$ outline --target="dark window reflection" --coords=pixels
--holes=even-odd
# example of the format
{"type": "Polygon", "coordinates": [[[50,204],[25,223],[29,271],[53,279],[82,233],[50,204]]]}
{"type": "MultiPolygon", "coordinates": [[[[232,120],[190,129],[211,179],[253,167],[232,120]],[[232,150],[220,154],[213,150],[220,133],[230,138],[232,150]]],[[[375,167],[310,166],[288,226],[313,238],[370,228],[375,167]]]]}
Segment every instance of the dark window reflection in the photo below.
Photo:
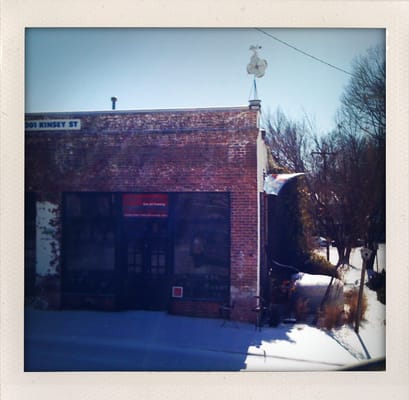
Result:
{"type": "Polygon", "coordinates": [[[115,237],[116,225],[114,217],[113,198],[111,194],[97,194],[78,193],[65,195],[65,215],[63,235],[64,255],[63,289],[67,292],[100,293],[114,293],[115,245],[115,237]]]}
{"type": "Polygon", "coordinates": [[[229,289],[230,241],[230,208],[229,195],[225,193],[181,193],[176,196],[174,208],[175,212],[175,234],[174,238],[175,246],[174,250],[175,258],[174,279],[176,283],[184,287],[184,296],[194,298],[227,298],[229,289]]]}

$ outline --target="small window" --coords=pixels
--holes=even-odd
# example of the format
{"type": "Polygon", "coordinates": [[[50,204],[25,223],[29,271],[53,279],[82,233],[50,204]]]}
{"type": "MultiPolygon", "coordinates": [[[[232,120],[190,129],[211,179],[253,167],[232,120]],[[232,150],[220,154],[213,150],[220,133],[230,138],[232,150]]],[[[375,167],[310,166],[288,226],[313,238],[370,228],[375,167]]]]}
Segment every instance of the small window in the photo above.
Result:
{"type": "Polygon", "coordinates": [[[114,195],[107,193],[100,194],[88,193],[70,193],[65,195],[65,215],[68,217],[106,217],[114,215],[114,195]]]}

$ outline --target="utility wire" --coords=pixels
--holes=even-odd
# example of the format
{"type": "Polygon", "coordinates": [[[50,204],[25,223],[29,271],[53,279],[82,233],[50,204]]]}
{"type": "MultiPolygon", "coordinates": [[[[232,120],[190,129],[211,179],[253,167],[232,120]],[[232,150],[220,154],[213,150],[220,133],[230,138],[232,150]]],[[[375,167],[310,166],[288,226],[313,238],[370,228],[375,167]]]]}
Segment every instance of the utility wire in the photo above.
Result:
{"type": "Polygon", "coordinates": [[[336,66],[325,61],[306,52],[282,40],[267,32],[262,29],[258,28],[254,28],[264,34],[281,43],[291,48],[296,51],[313,59],[330,67],[340,71],[351,76],[355,76],[354,74],[350,72],[336,66]]]}

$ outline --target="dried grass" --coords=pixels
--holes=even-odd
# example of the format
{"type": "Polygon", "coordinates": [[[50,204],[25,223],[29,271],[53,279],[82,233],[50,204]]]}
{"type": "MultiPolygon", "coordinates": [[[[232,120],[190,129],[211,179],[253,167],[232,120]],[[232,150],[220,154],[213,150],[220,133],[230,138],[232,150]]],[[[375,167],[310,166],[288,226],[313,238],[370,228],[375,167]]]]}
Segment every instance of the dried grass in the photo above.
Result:
{"type": "MultiPolygon", "coordinates": [[[[359,289],[354,289],[344,293],[345,302],[346,308],[346,321],[349,325],[355,323],[357,317],[358,311],[358,307],[359,289]]],[[[368,308],[368,303],[366,295],[363,293],[361,306],[360,321],[365,321],[365,315],[368,308]]]]}
{"type": "MultiPolygon", "coordinates": [[[[359,289],[354,289],[344,293],[344,305],[334,304],[328,304],[319,312],[319,316],[317,324],[319,328],[330,330],[334,328],[339,327],[347,323],[353,325],[356,321],[358,310],[359,289]]],[[[368,301],[366,295],[363,293],[361,306],[360,321],[365,321],[365,317],[368,307],[368,301]]]]}
{"type": "Polygon", "coordinates": [[[318,326],[325,329],[330,330],[337,327],[341,326],[345,323],[345,319],[343,307],[339,305],[335,304],[327,304],[321,312],[318,321],[318,326]]]}

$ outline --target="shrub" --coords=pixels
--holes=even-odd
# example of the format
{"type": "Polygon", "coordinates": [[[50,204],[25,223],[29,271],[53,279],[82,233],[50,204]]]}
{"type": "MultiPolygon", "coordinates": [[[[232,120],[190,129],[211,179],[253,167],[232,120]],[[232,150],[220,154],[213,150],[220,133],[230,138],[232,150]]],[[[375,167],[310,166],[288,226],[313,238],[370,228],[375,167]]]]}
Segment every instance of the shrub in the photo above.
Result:
{"type": "Polygon", "coordinates": [[[386,303],[386,294],[385,287],[382,287],[377,290],[377,300],[381,302],[381,303],[385,305],[386,303]]]}
{"type": "Polygon", "coordinates": [[[343,307],[335,304],[327,304],[319,314],[319,317],[317,325],[322,328],[329,330],[340,326],[344,324],[345,322],[344,310],[343,307]]]}
{"type": "Polygon", "coordinates": [[[304,299],[300,297],[301,298],[298,298],[296,302],[294,311],[295,317],[297,321],[305,321],[310,310],[309,303],[309,299],[304,299]]]}
{"type": "Polygon", "coordinates": [[[338,277],[337,270],[336,266],[332,264],[328,261],[322,256],[313,252],[311,252],[308,257],[305,261],[302,271],[307,273],[314,274],[318,274],[331,276],[338,277]]]}
{"type": "MultiPolygon", "coordinates": [[[[344,293],[345,302],[346,306],[346,322],[350,324],[355,323],[358,311],[358,305],[359,289],[354,289],[344,293]]],[[[366,312],[368,307],[368,303],[366,295],[363,293],[361,306],[360,321],[364,321],[366,312]]]]}
{"type": "Polygon", "coordinates": [[[272,304],[270,305],[269,314],[269,326],[274,327],[278,326],[280,323],[282,318],[284,306],[277,304],[272,304]]]}

